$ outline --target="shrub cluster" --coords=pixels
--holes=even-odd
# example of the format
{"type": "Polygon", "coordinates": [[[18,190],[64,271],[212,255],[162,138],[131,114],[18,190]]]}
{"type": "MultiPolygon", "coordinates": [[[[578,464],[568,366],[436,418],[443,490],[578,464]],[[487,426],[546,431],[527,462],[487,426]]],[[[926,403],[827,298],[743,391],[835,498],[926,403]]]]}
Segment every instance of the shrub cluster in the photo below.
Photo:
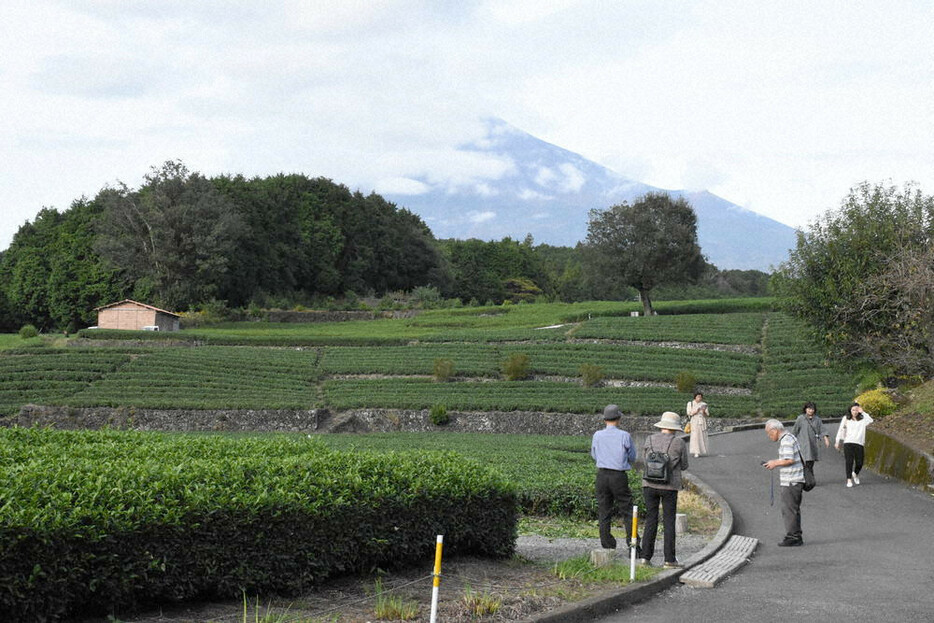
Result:
{"type": "Polygon", "coordinates": [[[579,369],[582,383],[585,387],[596,387],[601,385],[606,377],[602,367],[594,364],[582,364],[579,369]]]}
{"type": "Polygon", "coordinates": [[[442,426],[448,424],[450,421],[450,415],[448,414],[446,406],[442,404],[436,404],[431,407],[429,416],[432,423],[438,426],[442,426]]]}
{"type": "Polygon", "coordinates": [[[529,376],[530,358],[526,353],[512,353],[501,363],[501,370],[504,378],[509,381],[516,381],[524,379],[529,376]]]}
{"type": "Polygon", "coordinates": [[[449,381],[454,376],[455,368],[454,363],[451,359],[441,358],[437,358],[433,360],[432,369],[432,374],[435,380],[439,382],[449,381]]]}
{"type": "Polygon", "coordinates": [[[686,371],[679,371],[675,377],[675,386],[678,392],[685,393],[691,393],[695,392],[697,385],[697,381],[696,377],[693,373],[686,371]]]}
{"type": "Polygon", "coordinates": [[[0,430],[0,486],[5,502],[0,508],[0,578],[0,620],[39,621],[196,597],[237,597],[244,591],[293,593],[334,574],[431,560],[436,534],[445,534],[445,552],[501,557],[513,554],[516,528],[516,498],[511,485],[476,462],[448,453],[401,453],[339,452],[307,438],[284,437],[240,439],[100,431],[71,432],[30,429],[0,430]]]}
{"type": "Polygon", "coordinates": [[[881,418],[891,414],[896,410],[897,405],[890,395],[883,389],[874,389],[866,392],[859,395],[856,400],[864,410],[874,417],[881,418]]]}

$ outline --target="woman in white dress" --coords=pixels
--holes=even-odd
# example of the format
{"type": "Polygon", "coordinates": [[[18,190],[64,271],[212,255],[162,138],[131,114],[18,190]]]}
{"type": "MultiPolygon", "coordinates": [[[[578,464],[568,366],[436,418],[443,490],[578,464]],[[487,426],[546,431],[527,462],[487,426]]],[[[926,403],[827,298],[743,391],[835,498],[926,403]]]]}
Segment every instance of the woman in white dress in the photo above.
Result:
{"type": "Polygon", "coordinates": [[[707,419],[709,415],[708,405],[704,400],[702,392],[696,392],[692,401],[688,402],[686,406],[686,414],[690,419],[690,438],[689,451],[696,458],[702,455],[707,455],[708,451],[708,432],[707,419]]]}

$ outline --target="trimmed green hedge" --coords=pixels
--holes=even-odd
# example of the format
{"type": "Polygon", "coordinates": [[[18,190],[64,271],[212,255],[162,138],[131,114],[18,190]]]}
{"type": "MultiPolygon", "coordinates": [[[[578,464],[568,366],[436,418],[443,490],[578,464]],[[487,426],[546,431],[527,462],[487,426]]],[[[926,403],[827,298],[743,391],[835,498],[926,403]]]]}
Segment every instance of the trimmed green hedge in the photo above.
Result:
{"type": "Polygon", "coordinates": [[[509,557],[514,551],[517,512],[515,490],[499,475],[474,462],[450,453],[402,453],[338,452],[305,437],[241,438],[203,437],[108,431],[60,431],[8,428],[0,434],[0,620],[36,621],[199,597],[238,597],[242,591],[293,593],[330,576],[376,567],[431,562],[436,534],[444,534],[446,553],[509,557]]]}
{"type": "Polygon", "coordinates": [[[340,345],[360,346],[403,345],[409,342],[408,338],[388,336],[385,337],[316,335],[297,335],[293,333],[278,335],[229,333],[189,330],[174,332],[138,331],[105,329],[83,329],[77,333],[78,337],[97,340],[111,340],[135,342],[176,342],[214,345],[286,347],[306,347],[340,345]]]}
{"type": "MultiPolygon", "coordinates": [[[[775,310],[775,297],[743,297],[741,298],[689,300],[679,301],[655,301],[652,306],[658,315],[722,314],[762,312],[775,310]]],[[[631,311],[638,311],[641,317],[643,311],[643,307],[640,301],[619,303],[615,308],[608,309],[603,308],[565,314],[561,319],[565,322],[578,322],[599,317],[629,316],[631,311]]]]}

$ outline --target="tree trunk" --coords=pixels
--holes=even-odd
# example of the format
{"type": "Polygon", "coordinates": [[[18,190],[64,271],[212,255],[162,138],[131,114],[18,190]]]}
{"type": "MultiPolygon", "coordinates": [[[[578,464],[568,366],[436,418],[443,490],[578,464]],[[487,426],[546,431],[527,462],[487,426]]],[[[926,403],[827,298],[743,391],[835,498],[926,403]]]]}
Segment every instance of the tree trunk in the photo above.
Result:
{"type": "Polygon", "coordinates": [[[639,292],[643,307],[643,312],[645,316],[652,316],[654,312],[649,294],[650,291],[647,289],[640,289],[639,292]]]}

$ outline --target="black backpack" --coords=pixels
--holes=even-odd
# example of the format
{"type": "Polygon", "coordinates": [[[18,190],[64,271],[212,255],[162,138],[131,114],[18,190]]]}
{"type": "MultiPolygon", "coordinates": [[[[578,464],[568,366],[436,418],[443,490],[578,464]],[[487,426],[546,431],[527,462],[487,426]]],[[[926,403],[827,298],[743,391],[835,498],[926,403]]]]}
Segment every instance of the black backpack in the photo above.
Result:
{"type": "Polygon", "coordinates": [[[665,452],[647,449],[645,455],[645,466],[643,478],[649,482],[661,484],[668,484],[671,476],[670,459],[668,452],[674,440],[674,434],[672,437],[665,452]]]}

